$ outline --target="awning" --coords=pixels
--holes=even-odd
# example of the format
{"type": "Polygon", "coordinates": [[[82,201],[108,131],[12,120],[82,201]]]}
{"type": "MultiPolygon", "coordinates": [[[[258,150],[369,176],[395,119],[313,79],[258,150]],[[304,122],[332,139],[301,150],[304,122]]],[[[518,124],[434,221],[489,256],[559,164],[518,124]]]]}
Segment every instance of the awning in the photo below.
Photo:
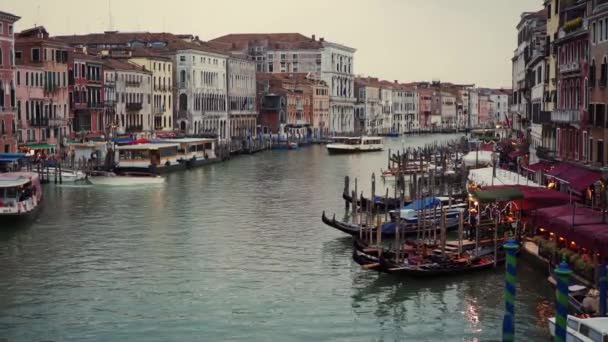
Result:
{"type": "Polygon", "coordinates": [[[523,192],[516,187],[507,186],[505,187],[497,187],[493,189],[487,190],[480,190],[471,192],[472,196],[480,203],[488,203],[510,201],[522,199],[524,198],[523,192]]]}
{"type": "Polygon", "coordinates": [[[534,223],[537,228],[543,228],[569,241],[573,241],[581,247],[598,252],[608,257],[608,224],[601,224],[601,213],[584,207],[576,208],[570,205],[565,205],[556,207],[546,208],[538,210],[534,219],[534,223]]]}
{"type": "Polygon", "coordinates": [[[540,161],[540,162],[528,165],[525,169],[535,172],[539,170],[544,170],[542,171],[546,172],[552,168],[550,167],[554,166],[550,163],[544,161],[540,161]]]}
{"type": "Polygon", "coordinates": [[[52,149],[56,148],[56,145],[49,144],[45,143],[34,143],[32,144],[27,144],[23,146],[30,148],[31,149],[52,149]]]}
{"type": "Polygon", "coordinates": [[[601,172],[591,170],[578,166],[564,163],[560,163],[547,172],[547,178],[556,178],[560,181],[567,182],[571,190],[580,195],[582,195],[589,186],[601,179],[601,172]]]}
{"type": "Polygon", "coordinates": [[[538,187],[519,185],[513,186],[494,186],[484,187],[483,190],[493,190],[507,188],[517,188],[523,193],[523,199],[515,201],[519,209],[528,211],[568,204],[570,203],[570,195],[557,191],[542,187],[538,187]]]}

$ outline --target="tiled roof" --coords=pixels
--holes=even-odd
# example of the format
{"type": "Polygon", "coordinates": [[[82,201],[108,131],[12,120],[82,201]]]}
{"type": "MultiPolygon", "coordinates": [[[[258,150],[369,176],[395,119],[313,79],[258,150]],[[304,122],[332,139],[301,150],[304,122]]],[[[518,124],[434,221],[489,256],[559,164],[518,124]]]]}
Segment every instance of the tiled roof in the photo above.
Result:
{"type": "Polygon", "coordinates": [[[246,33],[244,34],[230,34],[213,39],[209,42],[228,44],[230,44],[225,47],[231,51],[240,50],[247,48],[251,45],[262,45],[277,49],[318,49],[323,48],[322,41],[307,37],[299,33],[246,33]]]}
{"type": "Polygon", "coordinates": [[[105,58],[103,60],[105,66],[111,69],[118,70],[134,71],[150,73],[150,71],[144,70],[146,69],[133,63],[131,63],[123,59],[105,58]]]}
{"type": "Polygon", "coordinates": [[[83,35],[61,36],[55,37],[67,42],[72,45],[82,45],[86,46],[97,45],[115,45],[129,47],[134,43],[138,42],[145,45],[152,51],[160,53],[171,52],[177,50],[197,50],[221,54],[225,54],[223,51],[213,47],[209,44],[195,38],[191,40],[191,35],[177,35],[170,33],[132,32],[122,32],[110,31],[112,32],[96,33],[83,35]],[[154,43],[165,46],[153,46],[154,43]]]}

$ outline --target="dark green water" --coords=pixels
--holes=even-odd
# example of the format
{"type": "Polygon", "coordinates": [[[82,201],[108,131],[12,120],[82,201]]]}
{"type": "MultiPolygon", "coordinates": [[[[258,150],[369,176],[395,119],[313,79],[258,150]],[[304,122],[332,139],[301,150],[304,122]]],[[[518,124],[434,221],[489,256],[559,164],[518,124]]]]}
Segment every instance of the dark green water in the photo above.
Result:
{"type": "MultiPolygon", "coordinates": [[[[503,310],[503,269],[465,277],[407,281],[359,269],[350,259],[351,239],[320,223],[321,211],[344,215],[344,205],[340,198],[345,174],[367,179],[371,173],[386,165],[386,153],[346,156],[329,156],[323,147],[316,146],[294,151],[276,151],[235,158],[229,162],[169,176],[166,186],[144,189],[104,189],[89,187],[45,187],[45,203],[36,217],[25,221],[0,224],[0,340],[17,341],[340,341],[500,341],[503,310]]],[[[552,311],[551,291],[543,275],[520,261],[516,312],[517,338],[528,341],[548,340],[545,319],[552,311]]],[[[415,145],[447,138],[448,136],[407,137],[406,145],[415,145]]],[[[401,147],[400,139],[387,144],[401,147]]]]}

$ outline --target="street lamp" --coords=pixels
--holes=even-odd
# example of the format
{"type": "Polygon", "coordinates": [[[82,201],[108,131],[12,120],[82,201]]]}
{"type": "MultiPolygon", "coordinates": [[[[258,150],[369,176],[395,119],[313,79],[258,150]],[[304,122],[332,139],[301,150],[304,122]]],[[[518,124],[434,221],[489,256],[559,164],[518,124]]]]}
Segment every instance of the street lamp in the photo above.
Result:
{"type": "Polygon", "coordinates": [[[491,155],[492,165],[493,163],[492,180],[492,187],[494,184],[494,179],[496,176],[496,166],[498,159],[498,155],[496,152],[496,150],[494,150],[491,155]]]}

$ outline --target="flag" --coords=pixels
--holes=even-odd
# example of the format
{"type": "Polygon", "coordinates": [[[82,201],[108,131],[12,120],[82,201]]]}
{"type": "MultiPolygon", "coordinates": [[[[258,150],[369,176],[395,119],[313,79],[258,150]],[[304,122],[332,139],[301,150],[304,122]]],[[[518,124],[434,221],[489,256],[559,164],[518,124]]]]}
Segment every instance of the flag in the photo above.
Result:
{"type": "Polygon", "coordinates": [[[505,116],[507,127],[510,128],[511,128],[511,125],[509,120],[508,115],[505,116]]]}

